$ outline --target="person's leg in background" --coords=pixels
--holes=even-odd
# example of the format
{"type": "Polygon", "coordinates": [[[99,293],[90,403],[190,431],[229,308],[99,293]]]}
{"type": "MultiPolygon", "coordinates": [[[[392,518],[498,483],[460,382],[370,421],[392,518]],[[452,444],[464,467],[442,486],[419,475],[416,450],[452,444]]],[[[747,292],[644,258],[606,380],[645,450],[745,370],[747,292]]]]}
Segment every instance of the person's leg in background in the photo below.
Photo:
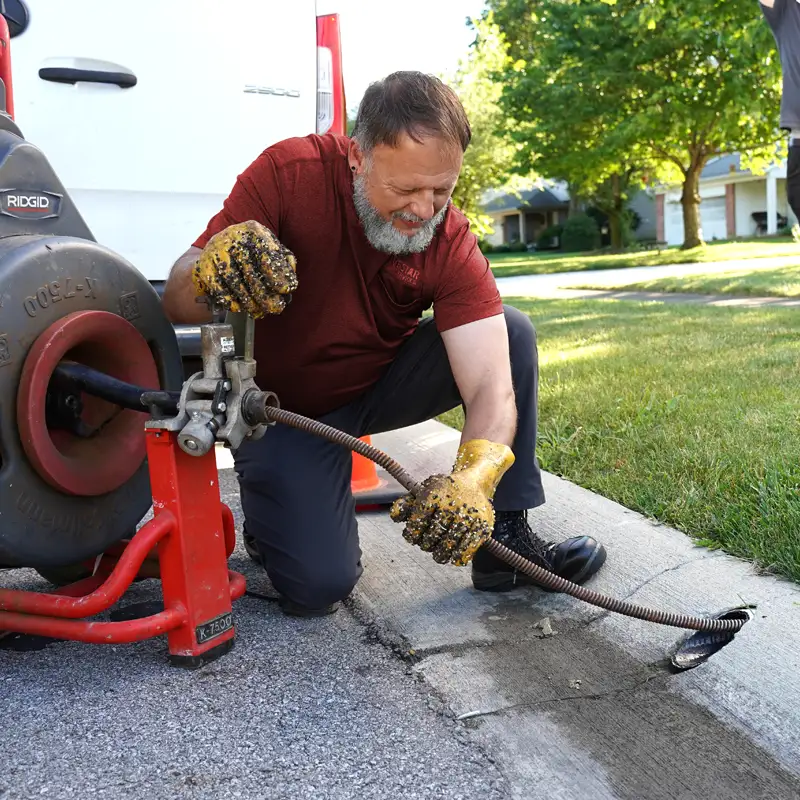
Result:
{"type": "MultiPolygon", "coordinates": [[[[536,457],[538,414],[538,353],[535,330],[528,316],[513,307],[504,307],[508,330],[512,371],[518,414],[517,433],[512,447],[516,461],[500,482],[494,497],[496,520],[493,537],[522,556],[572,581],[583,583],[598,571],[605,561],[606,553],[601,544],[591,537],[576,537],[557,544],[544,542],[535,535],[528,525],[527,511],[545,502],[540,470],[536,457]]],[[[432,318],[426,318],[407,343],[384,377],[365,398],[360,427],[364,433],[378,433],[403,427],[430,419],[462,403],[447,357],[446,350],[432,318]]],[[[481,548],[472,561],[472,577],[475,588],[490,591],[503,591],[534,582],[481,548]]]]}
{"type": "Polygon", "coordinates": [[[787,197],[788,203],[799,223],[800,221],[800,138],[791,138],[788,151],[787,168],[787,197]]]}

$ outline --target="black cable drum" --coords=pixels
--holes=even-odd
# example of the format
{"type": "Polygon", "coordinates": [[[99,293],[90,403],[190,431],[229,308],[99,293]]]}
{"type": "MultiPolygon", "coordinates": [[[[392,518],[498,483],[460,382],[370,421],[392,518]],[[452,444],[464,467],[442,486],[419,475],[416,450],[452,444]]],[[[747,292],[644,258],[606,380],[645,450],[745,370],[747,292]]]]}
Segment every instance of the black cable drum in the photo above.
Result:
{"type": "Polygon", "coordinates": [[[36,339],[52,324],[74,312],[86,310],[102,311],[121,316],[137,329],[152,351],[161,385],[152,389],[181,390],[183,370],[175,331],[165,315],[158,294],[145,277],[124,258],[93,241],[70,236],[17,235],[0,238],[0,565],[19,567],[57,567],[92,558],[132,532],[152,504],[147,463],[143,461],[133,478],[113,492],[90,498],[64,494],[46,483],[28,461],[20,439],[17,417],[17,397],[26,357],[36,339]]]}

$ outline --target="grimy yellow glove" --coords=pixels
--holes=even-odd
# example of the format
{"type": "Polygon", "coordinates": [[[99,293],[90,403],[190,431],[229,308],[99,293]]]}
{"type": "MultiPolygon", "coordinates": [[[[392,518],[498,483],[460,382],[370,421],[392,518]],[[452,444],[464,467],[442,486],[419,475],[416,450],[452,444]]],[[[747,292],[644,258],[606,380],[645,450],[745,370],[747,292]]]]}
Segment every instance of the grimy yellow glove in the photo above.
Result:
{"type": "Polygon", "coordinates": [[[290,293],[297,289],[296,260],[294,255],[282,245],[269,229],[253,220],[229,226],[213,236],[205,246],[192,273],[193,284],[198,291],[224,308],[236,313],[244,311],[255,319],[281,313],[287,305],[290,293]]]}
{"type": "Polygon", "coordinates": [[[474,439],[461,444],[453,470],[449,475],[436,474],[425,480],[418,495],[406,495],[396,500],[390,511],[390,518],[396,522],[406,522],[402,537],[411,543],[432,554],[434,561],[464,566],[470,562],[478,549],[492,534],[495,518],[492,500],[499,481],[516,459],[508,446],[481,439],[474,439]]]}

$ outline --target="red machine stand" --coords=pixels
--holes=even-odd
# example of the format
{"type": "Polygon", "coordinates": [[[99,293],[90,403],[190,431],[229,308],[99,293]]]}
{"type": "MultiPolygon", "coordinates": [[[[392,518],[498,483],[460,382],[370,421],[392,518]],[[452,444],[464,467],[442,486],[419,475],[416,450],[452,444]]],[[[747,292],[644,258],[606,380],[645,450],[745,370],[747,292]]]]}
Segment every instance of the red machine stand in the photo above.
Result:
{"type": "Polygon", "coordinates": [[[235,546],[234,520],[230,509],[221,502],[214,448],[202,458],[188,455],[178,447],[177,433],[149,428],[145,434],[155,517],[140,528],[130,541],[104,552],[92,576],[51,593],[0,589],[0,630],[89,643],[108,644],[130,643],[166,634],[171,664],[188,668],[197,668],[231,650],[235,637],[231,603],[243,595],[247,584],[243,575],[228,570],[227,561],[235,546]],[[143,618],[109,622],[87,619],[111,608],[121,598],[136,578],[161,578],[164,610],[143,618]]]}

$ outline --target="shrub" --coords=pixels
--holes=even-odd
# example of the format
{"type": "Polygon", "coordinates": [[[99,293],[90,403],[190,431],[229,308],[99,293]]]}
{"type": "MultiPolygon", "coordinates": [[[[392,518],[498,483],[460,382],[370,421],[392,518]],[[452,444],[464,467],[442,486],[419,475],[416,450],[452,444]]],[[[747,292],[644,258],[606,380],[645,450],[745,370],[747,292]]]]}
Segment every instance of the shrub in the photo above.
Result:
{"type": "Polygon", "coordinates": [[[543,250],[556,248],[560,246],[563,233],[563,225],[559,224],[547,226],[539,235],[536,244],[538,250],[543,250]]]}
{"type": "Polygon", "coordinates": [[[622,244],[623,248],[629,248],[635,244],[637,240],[634,232],[641,226],[641,216],[635,211],[627,208],[623,213],[621,225],[622,244]]]}
{"type": "Polygon", "coordinates": [[[595,250],[600,246],[601,240],[600,230],[596,220],[587,214],[581,213],[570,216],[564,224],[561,246],[565,252],[581,252],[595,250]]]}

